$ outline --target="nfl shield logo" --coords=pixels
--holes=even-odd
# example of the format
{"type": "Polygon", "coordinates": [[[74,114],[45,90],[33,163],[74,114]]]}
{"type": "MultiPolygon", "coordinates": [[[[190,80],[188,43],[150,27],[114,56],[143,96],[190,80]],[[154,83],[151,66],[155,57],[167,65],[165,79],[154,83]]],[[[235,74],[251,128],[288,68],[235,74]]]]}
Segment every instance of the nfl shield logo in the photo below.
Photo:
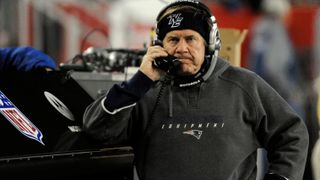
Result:
{"type": "Polygon", "coordinates": [[[33,139],[44,145],[43,140],[42,142],[43,135],[39,129],[19,110],[0,90],[0,111],[3,116],[20,132],[27,137],[31,139],[33,139]]]}

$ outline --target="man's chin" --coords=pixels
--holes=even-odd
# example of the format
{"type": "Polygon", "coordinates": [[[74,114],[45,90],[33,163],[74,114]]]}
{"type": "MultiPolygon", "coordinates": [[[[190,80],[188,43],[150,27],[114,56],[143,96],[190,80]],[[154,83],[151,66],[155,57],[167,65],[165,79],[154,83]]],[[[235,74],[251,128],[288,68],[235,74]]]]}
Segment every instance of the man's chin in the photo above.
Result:
{"type": "Polygon", "coordinates": [[[177,72],[177,75],[180,76],[189,76],[194,74],[196,73],[189,72],[191,71],[181,69],[181,70],[177,72]]]}
{"type": "Polygon", "coordinates": [[[196,73],[192,67],[190,67],[190,65],[185,64],[181,64],[179,71],[177,73],[178,76],[188,76],[196,74],[196,73]]]}

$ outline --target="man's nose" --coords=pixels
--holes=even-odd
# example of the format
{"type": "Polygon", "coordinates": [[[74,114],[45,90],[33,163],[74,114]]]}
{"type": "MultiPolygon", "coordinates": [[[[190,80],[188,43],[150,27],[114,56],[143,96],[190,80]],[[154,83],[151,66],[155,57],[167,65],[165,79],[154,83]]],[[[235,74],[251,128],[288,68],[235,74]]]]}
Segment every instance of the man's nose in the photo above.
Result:
{"type": "Polygon", "coordinates": [[[182,53],[189,51],[188,50],[188,45],[185,40],[180,40],[178,44],[177,45],[177,52],[182,53]]]}

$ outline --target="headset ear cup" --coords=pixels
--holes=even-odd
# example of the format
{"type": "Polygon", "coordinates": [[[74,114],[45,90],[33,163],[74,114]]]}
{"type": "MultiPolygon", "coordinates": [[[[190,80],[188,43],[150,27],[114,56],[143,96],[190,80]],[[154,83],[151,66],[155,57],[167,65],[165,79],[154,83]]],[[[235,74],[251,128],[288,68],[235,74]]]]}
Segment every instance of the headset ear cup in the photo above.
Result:
{"type": "Polygon", "coordinates": [[[158,28],[156,23],[155,26],[153,34],[154,35],[153,39],[153,43],[159,40],[158,37],[158,28]]]}
{"type": "Polygon", "coordinates": [[[215,43],[215,50],[220,50],[221,48],[221,43],[220,34],[217,28],[216,29],[216,33],[215,37],[216,35],[215,40],[216,38],[215,43]]]}
{"type": "Polygon", "coordinates": [[[212,24],[211,29],[209,35],[209,45],[208,43],[210,53],[212,53],[216,50],[220,50],[220,36],[216,22],[215,18],[216,17],[212,16],[210,18],[212,24]]]}
{"type": "Polygon", "coordinates": [[[212,53],[215,49],[215,41],[216,41],[214,29],[212,28],[211,28],[209,36],[209,42],[208,47],[209,45],[209,52],[212,53]]]}

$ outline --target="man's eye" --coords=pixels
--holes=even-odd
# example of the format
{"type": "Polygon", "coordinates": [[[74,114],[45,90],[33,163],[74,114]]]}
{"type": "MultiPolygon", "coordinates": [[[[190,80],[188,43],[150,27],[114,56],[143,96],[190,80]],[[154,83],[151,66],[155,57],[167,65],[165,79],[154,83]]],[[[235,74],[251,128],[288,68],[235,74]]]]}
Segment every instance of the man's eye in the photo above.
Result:
{"type": "Polygon", "coordinates": [[[178,42],[180,40],[177,38],[172,38],[168,41],[173,42],[178,42]]]}
{"type": "Polygon", "coordinates": [[[192,36],[193,37],[187,37],[186,40],[187,41],[189,42],[194,40],[196,39],[192,36]]]}

